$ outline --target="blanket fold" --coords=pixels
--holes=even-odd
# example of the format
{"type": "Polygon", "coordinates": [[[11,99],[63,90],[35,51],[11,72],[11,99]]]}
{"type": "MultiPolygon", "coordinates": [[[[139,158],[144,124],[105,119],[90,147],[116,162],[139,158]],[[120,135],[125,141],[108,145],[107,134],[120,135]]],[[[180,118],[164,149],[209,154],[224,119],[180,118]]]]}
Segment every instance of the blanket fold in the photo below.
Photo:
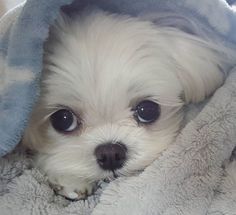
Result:
{"type": "Polygon", "coordinates": [[[31,112],[40,92],[39,87],[42,65],[43,45],[48,35],[49,28],[56,18],[61,8],[71,14],[78,13],[84,8],[90,6],[95,6],[108,11],[132,15],[154,20],[158,13],[172,12],[198,21],[205,34],[218,38],[226,46],[236,46],[236,12],[223,0],[144,0],[74,0],[28,0],[26,3],[11,11],[0,20],[0,156],[5,156],[0,159],[0,215],[19,214],[40,214],[44,215],[59,214],[84,214],[103,215],[107,214],[148,215],[156,214],[175,215],[182,214],[195,215],[207,214],[211,215],[222,214],[235,215],[236,187],[236,162],[227,163],[236,144],[236,69],[233,64],[225,83],[200,110],[198,115],[184,127],[174,143],[153,163],[139,175],[126,178],[120,178],[108,184],[101,182],[100,187],[96,193],[85,201],[71,202],[55,194],[49,185],[46,177],[31,165],[31,159],[24,150],[20,147],[11,152],[20,141],[31,112]]]}

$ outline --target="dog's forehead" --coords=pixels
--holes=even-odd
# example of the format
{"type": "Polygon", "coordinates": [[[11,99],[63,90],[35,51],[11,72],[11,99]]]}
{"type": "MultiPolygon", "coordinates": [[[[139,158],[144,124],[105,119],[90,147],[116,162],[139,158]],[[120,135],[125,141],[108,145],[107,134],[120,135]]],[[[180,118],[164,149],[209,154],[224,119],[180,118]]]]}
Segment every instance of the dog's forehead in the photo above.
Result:
{"type": "MultiPolygon", "coordinates": [[[[157,77],[147,71],[139,68],[134,68],[138,63],[132,66],[132,62],[121,62],[121,60],[112,58],[102,59],[98,67],[94,66],[88,66],[79,64],[70,67],[66,72],[62,71],[54,73],[49,77],[47,79],[48,84],[46,86],[49,93],[47,100],[54,105],[58,105],[66,106],[73,109],[74,111],[87,116],[86,121],[93,119],[98,121],[102,118],[105,119],[110,118],[123,118],[125,114],[130,113],[130,108],[136,101],[142,97],[154,95],[158,90],[153,88],[158,88],[157,77]]],[[[67,61],[65,64],[70,65],[67,61]]],[[[84,59],[86,62],[88,59],[84,59]]],[[[158,79],[161,80],[160,76],[158,79]]]]}
{"type": "MultiPolygon", "coordinates": [[[[83,104],[85,110],[90,110],[88,109],[93,108],[97,111],[99,109],[108,111],[115,111],[115,109],[128,107],[131,99],[133,99],[137,94],[142,95],[142,88],[145,88],[145,82],[147,84],[148,75],[142,79],[140,73],[135,74],[135,72],[126,71],[126,69],[121,68],[125,65],[116,64],[116,62],[112,63],[112,59],[104,61],[104,68],[98,68],[91,71],[83,72],[83,76],[81,79],[80,74],[74,80],[69,87],[71,92],[76,93],[79,99],[79,102],[83,104]],[[113,64],[113,68],[109,68],[108,64],[113,64]],[[143,80],[146,79],[146,81],[143,80]]],[[[77,72],[80,73],[80,71],[77,72]]]]}
{"type": "Polygon", "coordinates": [[[130,107],[132,100],[142,97],[153,96],[176,98],[179,92],[175,88],[176,79],[170,71],[174,69],[169,64],[169,56],[163,47],[162,42],[158,42],[153,38],[154,32],[150,25],[143,23],[104,17],[101,21],[106,23],[106,25],[96,25],[100,17],[95,18],[78,26],[71,26],[70,34],[64,36],[55,41],[60,43],[54,43],[52,50],[48,49],[54,54],[47,59],[53,63],[45,67],[52,72],[46,81],[47,90],[50,98],[48,102],[53,104],[61,104],[83,112],[93,112],[102,115],[113,115],[121,111],[130,107]]]}
{"type": "Polygon", "coordinates": [[[139,99],[150,97],[169,98],[171,95],[175,100],[178,95],[178,90],[176,90],[176,80],[168,70],[173,69],[169,66],[167,66],[164,59],[147,51],[146,56],[142,57],[143,52],[135,51],[131,53],[126,52],[122,54],[119,49],[122,45],[117,44],[117,50],[94,50],[90,52],[87,48],[77,52],[77,60],[74,62],[74,56],[63,56],[63,58],[58,60],[59,70],[52,73],[47,79],[47,86],[50,96],[50,102],[67,106],[79,112],[88,113],[94,118],[99,117],[105,118],[113,116],[125,111],[130,110],[130,107],[139,99]]]}

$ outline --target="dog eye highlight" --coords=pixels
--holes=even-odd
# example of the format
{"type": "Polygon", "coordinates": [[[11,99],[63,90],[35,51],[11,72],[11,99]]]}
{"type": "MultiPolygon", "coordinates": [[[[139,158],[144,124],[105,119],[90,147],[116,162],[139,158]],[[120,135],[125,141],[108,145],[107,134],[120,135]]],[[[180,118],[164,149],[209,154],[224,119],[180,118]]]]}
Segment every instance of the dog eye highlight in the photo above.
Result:
{"type": "Polygon", "coordinates": [[[134,116],[136,120],[138,123],[149,124],[154,122],[159,118],[160,114],[160,108],[159,104],[155,103],[155,102],[148,100],[143,100],[145,101],[141,101],[135,108],[134,111],[134,116]]]}
{"type": "Polygon", "coordinates": [[[50,116],[50,120],[51,124],[55,130],[61,133],[65,133],[74,131],[75,130],[79,127],[79,123],[77,118],[75,114],[70,110],[66,109],[61,109],[55,112],[50,116]]]}

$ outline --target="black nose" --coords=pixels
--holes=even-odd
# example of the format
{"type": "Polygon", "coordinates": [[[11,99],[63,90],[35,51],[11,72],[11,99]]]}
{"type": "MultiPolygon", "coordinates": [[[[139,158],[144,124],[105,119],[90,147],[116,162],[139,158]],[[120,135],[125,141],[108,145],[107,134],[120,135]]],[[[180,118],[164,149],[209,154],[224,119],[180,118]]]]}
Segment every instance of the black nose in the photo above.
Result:
{"type": "Polygon", "coordinates": [[[123,166],[126,159],[126,155],[127,149],[125,145],[121,143],[106,143],[108,144],[103,144],[96,147],[95,151],[95,155],[97,159],[97,162],[102,169],[106,170],[110,170],[112,171],[120,168],[123,166]]]}

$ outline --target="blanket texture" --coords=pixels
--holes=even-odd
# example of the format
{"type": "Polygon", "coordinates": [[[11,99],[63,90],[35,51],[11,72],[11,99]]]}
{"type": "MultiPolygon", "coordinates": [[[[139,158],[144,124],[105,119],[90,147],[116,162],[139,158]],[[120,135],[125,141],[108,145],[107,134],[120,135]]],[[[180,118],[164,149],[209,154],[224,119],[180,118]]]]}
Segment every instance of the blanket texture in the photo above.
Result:
{"type": "Polygon", "coordinates": [[[78,13],[82,8],[93,5],[109,11],[128,14],[135,16],[153,17],[160,12],[174,12],[199,21],[205,33],[219,38],[225,46],[236,46],[236,14],[224,0],[144,0],[75,0],[28,0],[25,4],[20,6],[3,17],[0,21],[0,156],[6,155],[0,159],[0,215],[19,214],[39,214],[43,215],[54,214],[91,214],[95,215],[110,214],[145,215],[157,214],[176,215],[180,214],[197,215],[205,214],[216,215],[224,214],[231,215],[236,215],[236,161],[229,161],[236,144],[236,69],[232,68],[225,83],[205,105],[203,109],[197,108],[198,115],[186,125],[172,145],[152,164],[148,167],[140,175],[131,177],[118,179],[108,184],[101,182],[100,187],[94,195],[83,201],[71,202],[55,194],[48,184],[47,177],[32,166],[31,156],[23,149],[19,147],[9,154],[19,142],[33,107],[39,95],[39,82],[41,74],[42,64],[43,44],[48,35],[48,29],[55,19],[61,7],[70,13],[78,13]]]}

